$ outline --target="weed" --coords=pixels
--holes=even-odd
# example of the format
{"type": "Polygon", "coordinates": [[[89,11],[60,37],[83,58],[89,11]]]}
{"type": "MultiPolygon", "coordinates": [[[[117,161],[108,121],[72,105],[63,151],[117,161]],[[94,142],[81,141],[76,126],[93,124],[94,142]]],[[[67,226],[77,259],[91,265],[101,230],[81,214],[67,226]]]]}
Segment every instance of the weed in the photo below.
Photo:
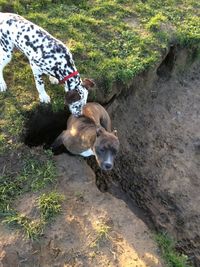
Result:
{"type": "Polygon", "coordinates": [[[7,145],[6,144],[6,137],[4,133],[0,133],[0,155],[4,153],[6,150],[7,145]]]}
{"type": "Polygon", "coordinates": [[[108,237],[108,233],[110,229],[110,226],[109,226],[104,223],[101,223],[97,224],[96,230],[98,237],[98,239],[105,238],[103,237],[107,238],[108,237]]]}
{"type": "Polygon", "coordinates": [[[42,220],[32,220],[26,216],[22,214],[16,213],[13,214],[6,217],[6,218],[3,222],[9,225],[13,226],[18,227],[24,231],[25,236],[33,240],[36,239],[42,234],[44,223],[42,220]]]}
{"type": "Polygon", "coordinates": [[[45,221],[50,219],[54,217],[59,213],[61,212],[61,203],[64,199],[64,196],[58,193],[53,191],[54,192],[46,193],[43,194],[39,197],[38,202],[38,206],[40,210],[41,214],[41,216],[45,221]]]}
{"type": "Polygon", "coordinates": [[[154,17],[153,16],[150,20],[147,24],[147,26],[146,24],[147,28],[153,31],[157,31],[161,29],[160,28],[161,23],[167,22],[167,18],[161,13],[156,14],[154,17]]]}
{"type": "Polygon", "coordinates": [[[189,267],[188,258],[187,256],[183,254],[179,254],[175,249],[175,244],[173,240],[165,233],[160,233],[155,236],[156,243],[157,242],[159,247],[160,247],[163,259],[166,261],[167,267],[189,267]]]}
{"type": "Polygon", "coordinates": [[[109,235],[108,234],[111,228],[112,227],[108,226],[105,222],[96,221],[98,222],[95,222],[93,226],[94,226],[94,231],[95,229],[96,236],[95,240],[92,241],[90,245],[91,248],[99,247],[102,242],[108,239],[109,239],[109,235]]]}
{"type": "MultiPolygon", "coordinates": [[[[59,193],[52,191],[54,192],[46,193],[42,194],[38,199],[38,203],[37,203],[39,210],[40,214],[40,218],[36,219],[34,219],[30,218],[23,214],[21,214],[12,209],[11,207],[7,207],[7,210],[3,212],[4,218],[3,223],[12,226],[19,228],[23,231],[25,236],[33,240],[39,238],[43,232],[44,227],[49,220],[53,218],[59,213],[61,212],[61,203],[64,199],[64,196],[59,194],[59,193]]],[[[9,201],[7,198],[6,200],[9,206],[9,201]]],[[[3,203],[6,204],[5,199],[4,199],[3,203]]]]}
{"type": "Polygon", "coordinates": [[[15,198],[23,193],[33,191],[37,191],[43,188],[50,183],[54,183],[53,182],[56,176],[56,170],[55,165],[52,159],[52,153],[48,151],[44,153],[43,158],[41,153],[40,155],[40,159],[38,159],[38,154],[36,153],[34,154],[29,151],[26,155],[20,156],[24,159],[19,158],[18,160],[24,160],[18,172],[14,171],[14,172],[5,169],[5,173],[0,176],[0,210],[2,214],[9,211],[11,206],[12,202],[15,198]]]}
{"type": "Polygon", "coordinates": [[[48,159],[43,161],[44,160],[39,160],[34,157],[30,158],[26,158],[24,162],[24,165],[21,172],[18,177],[19,180],[24,182],[25,184],[23,191],[29,191],[30,189],[34,191],[37,191],[41,189],[46,185],[53,182],[54,179],[56,174],[55,167],[53,161],[48,159]]]}
{"type": "Polygon", "coordinates": [[[12,201],[16,195],[18,195],[21,190],[20,186],[19,186],[18,182],[14,181],[12,181],[12,178],[7,175],[1,175],[0,178],[0,211],[3,215],[4,212],[8,212],[10,210],[10,206],[12,201]]]}

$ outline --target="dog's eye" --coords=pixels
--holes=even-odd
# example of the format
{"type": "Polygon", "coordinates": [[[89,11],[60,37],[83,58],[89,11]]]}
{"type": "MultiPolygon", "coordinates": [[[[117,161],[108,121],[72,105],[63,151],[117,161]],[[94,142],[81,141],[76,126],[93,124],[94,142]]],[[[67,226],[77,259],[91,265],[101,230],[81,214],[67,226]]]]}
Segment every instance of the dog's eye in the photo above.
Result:
{"type": "Polygon", "coordinates": [[[96,150],[97,154],[103,154],[105,151],[105,149],[103,148],[99,148],[96,150]]]}
{"type": "Polygon", "coordinates": [[[104,148],[100,148],[99,151],[99,153],[104,153],[105,151],[105,149],[104,148]]]}

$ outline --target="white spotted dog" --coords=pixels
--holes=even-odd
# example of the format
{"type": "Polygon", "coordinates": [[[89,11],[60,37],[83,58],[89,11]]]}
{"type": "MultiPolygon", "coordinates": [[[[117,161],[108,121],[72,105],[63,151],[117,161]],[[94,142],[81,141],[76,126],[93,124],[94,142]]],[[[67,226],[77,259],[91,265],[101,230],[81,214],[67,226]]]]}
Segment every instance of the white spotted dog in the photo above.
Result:
{"type": "Polygon", "coordinates": [[[40,102],[46,103],[50,103],[50,96],[45,92],[44,83],[42,79],[42,74],[49,75],[51,83],[63,83],[66,92],[70,90],[76,90],[80,96],[78,101],[71,103],[69,106],[71,113],[75,115],[81,115],[82,111],[82,107],[86,104],[88,93],[87,89],[95,85],[89,78],[82,81],[76,68],[71,54],[68,48],[60,41],[56,39],[42,28],[38,26],[18,15],[10,13],[0,13],[0,92],[6,91],[7,87],[3,77],[3,69],[11,60],[13,48],[16,48],[22,51],[26,55],[29,60],[35,80],[36,87],[39,94],[40,102]]]}

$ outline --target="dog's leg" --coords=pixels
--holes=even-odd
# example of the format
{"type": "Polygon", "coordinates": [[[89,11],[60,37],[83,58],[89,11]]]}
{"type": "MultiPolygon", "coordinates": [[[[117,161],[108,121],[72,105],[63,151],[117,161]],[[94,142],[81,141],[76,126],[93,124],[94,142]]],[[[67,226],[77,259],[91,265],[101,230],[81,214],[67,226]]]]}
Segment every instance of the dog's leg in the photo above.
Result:
{"type": "Polygon", "coordinates": [[[64,130],[56,139],[51,145],[52,150],[53,149],[56,149],[57,148],[63,144],[63,139],[62,139],[65,132],[64,130]]]}
{"type": "Polygon", "coordinates": [[[66,150],[63,144],[63,140],[62,139],[65,132],[64,130],[56,139],[51,145],[50,147],[52,150],[52,151],[54,154],[55,155],[59,154],[65,151],[66,150]]]}
{"type": "Polygon", "coordinates": [[[34,63],[30,62],[30,63],[32,70],[35,80],[36,87],[39,94],[40,102],[45,103],[50,103],[50,98],[48,94],[46,92],[44,87],[44,83],[42,79],[42,72],[34,63]]]}
{"type": "Polygon", "coordinates": [[[71,155],[73,156],[76,154],[73,154],[70,150],[70,146],[73,146],[74,142],[74,137],[71,136],[69,130],[64,130],[56,139],[51,145],[52,152],[56,155],[61,153],[66,152],[71,155]]]}
{"type": "Polygon", "coordinates": [[[3,70],[6,65],[10,62],[12,57],[12,53],[10,52],[11,51],[5,52],[2,47],[0,47],[0,92],[6,91],[7,87],[7,86],[3,77],[3,70]]]}

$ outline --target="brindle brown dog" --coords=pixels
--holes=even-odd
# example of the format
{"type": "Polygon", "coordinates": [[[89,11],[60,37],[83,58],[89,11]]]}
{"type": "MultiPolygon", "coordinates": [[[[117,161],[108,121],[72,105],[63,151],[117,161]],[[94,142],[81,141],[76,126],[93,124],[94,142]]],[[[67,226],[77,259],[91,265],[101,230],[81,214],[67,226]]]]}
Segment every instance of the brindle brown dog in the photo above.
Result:
{"type": "Polygon", "coordinates": [[[70,153],[86,157],[94,155],[100,168],[107,171],[112,169],[114,164],[114,160],[119,149],[119,140],[116,134],[116,131],[111,132],[111,121],[109,116],[107,112],[101,105],[97,103],[92,102],[86,104],[83,108],[83,115],[79,117],[70,116],[67,122],[67,129],[60,134],[52,145],[52,149],[56,150],[59,146],[64,145],[70,153]]]}

